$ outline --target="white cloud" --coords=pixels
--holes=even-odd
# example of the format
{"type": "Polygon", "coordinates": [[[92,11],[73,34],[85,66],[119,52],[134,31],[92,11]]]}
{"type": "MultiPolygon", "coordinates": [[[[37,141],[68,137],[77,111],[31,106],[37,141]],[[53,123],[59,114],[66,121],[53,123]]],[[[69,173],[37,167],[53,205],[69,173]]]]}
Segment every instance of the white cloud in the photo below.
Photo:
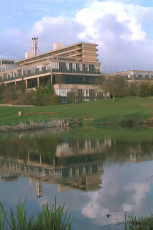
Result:
{"type": "Polygon", "coordinates": [[[84,41],[97,43],[99,46],[99,59],[102,64],[102,71],[112,72],[117,71],[121,71],[131,69],[135,69],[152,70],[153,58],[153,40],[148,38],[147,32],[149,27],[153,21],[153,7],[145,7],[131,3],[127,4],[122,1],[107,1],[101,2],[96,0],[94,1],[89,1],[85,8],[81,10],[72,18],[68,18],[61,16],[55,17],[47,16],[38,21],[36,21],[28,34],[22,32],[17,28],[4,31],[0,38],[1,40],[0,48],[1,52],[1,57],[5,56],[6,52],[17,53],[18,59],[24,57],[24,51],[26,51],[28,42],[31,42],[32,37],[38,37],[39,41],[39,52],[41,53],[47,51],[52,50],[52,44],[56,42],[65,42],[65,46],[80,41],[84,41]]]}
{"type": "MultiPolygon", "coordinates": [[[[132,41],[137,40],[144,39],[146,35],[145,31],[142,31],[141,25],[141,21],[142,20],[144,15],[150,14],[151,9],[138,6],[136,6],[133,4],[129,4],[125,5],[124,3],[117,1],[108,1],[102,2],[94,1],[88,8],[84,9],[77,13],[76,18],[78,21],[83,23],[86,27],[86,29],[87,33],[88,33],[94,37],[96,36],[96,20],[101,19],[107,15],[112,15],[116,16],[116,20],[121,23],[123,23],[126,28],[131,32],[128,37],[124,37],[127,39],[132,41]],[[140,19],[139,13],[140,15],[141,13],[141,20],[140,19]]],[[[153,13],[153,8],[152,11],[153,13]]]]}
{"type": "Polygon", "coordinates": [[[29,35],[29,37],[38,36],[39,40],[40,49],[46,51],[52,50],[52,44],[56,42],[63,42],[67,45],[74,43],[79,41],[79,37],[78,34],[84,30],[84,26],[79,22],[78,22],[74,19],[72,19],[70,20],[61,16],[57,17],[46,17],[42,18],[42,20],[35,22],[35,23],[29,35]]]}

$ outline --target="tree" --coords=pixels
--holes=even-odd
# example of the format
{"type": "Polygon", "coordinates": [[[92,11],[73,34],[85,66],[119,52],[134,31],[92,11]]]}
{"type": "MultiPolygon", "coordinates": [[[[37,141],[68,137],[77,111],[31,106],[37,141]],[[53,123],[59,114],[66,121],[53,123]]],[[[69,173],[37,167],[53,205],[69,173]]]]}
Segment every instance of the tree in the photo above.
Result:
{"type": "Polygon", "coordinates": [[[142,83],[141,85],[140,83],[139,92],[139,96],[142,97],[146,97],[150,96],[151,90],[150,91],[150,86],[148,84],[144,83],[142,83]]]}
{"type": "Polygon", "coordinates": [[[4,84],[0,84],[0,103],[2,103],[2,100],[4,97],[5,85],[4,84]]]}
{"type": "Polygon", "coordinates": [[[129,91],[129,95],[132,96],[136,96],[137,94],[137,87],[135,83],[131,82],[130,81],[129,91]]]}
{"type": "Polygon", "coordinates": [[[127,93],[127,85],[126,81],[123,77],[119,75],[115,75],[107,76],[102,75],[102,76],[95,79],[94,83],[96,87],[97,88],[103,90],[103,91],[105,95],[105,100],[106,98],[106,94],[109,93],[113,96],[113,103],[115,100],[115,96],[125,96],[127,93]]]}
{"type": "Polygon", "coordinates": [[[92,83],[96,86],[97,89],[102,90],[105,95],[105,100],[106,98],[106,96],[109,91],[109,82],[106,78],[105,75],[101,75],[101,76],[96,78],[92,83]]]}
{"type": "Polygon", "coordinates": [[[23,94],[26,90],[25,81],[22,76],[21,85],[21,91],[23,94]]]}
{"type": "Polygon", "coordinates": [[[108,86],[108,89],[110,93],[111,96],[112,94],[113,98],[113,102],[115,102],[115,96],[125,96],[127,93],[127,83],[125,79],[120,75],[114,75],[107,78],[108,84],[107,82],[108,86]]]}
{"type": "Polygon", "coordinates": [[[151,84],[150,87],[150,95],[153,96],[153,84],[151,84]]]}
{"type": "Polygon", "coordinates": [[[47,83],[46,88],[47,86],[47,94],[52,94],[53,96],[53,89],[50,81],[48,79],[47,83]]]}

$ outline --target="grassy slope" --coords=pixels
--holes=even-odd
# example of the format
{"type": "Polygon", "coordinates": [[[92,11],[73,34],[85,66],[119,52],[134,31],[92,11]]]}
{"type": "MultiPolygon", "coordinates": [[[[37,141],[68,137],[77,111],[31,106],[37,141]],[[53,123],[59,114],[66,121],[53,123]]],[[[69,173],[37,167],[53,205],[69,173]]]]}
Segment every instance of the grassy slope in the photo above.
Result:
{"type": "Polygon", "coordinates": [[[36,121],[41,120],[45,120],[43,121],[49,120],[52,118],[66,118],[71,117],[83,120],[82,115],[90,115],[90,118],[97,118],[93,121],[84,121],[84,123],[90,124],[100,122],[116,122],[123,118],[127,118],[132,117],[137,120],[145,120],[150,117],[152,117],[152,113],[149,111],[152,109],[153,97],[151,98],[128,97],[126,98],[116,98],[115,104],[111,100],[92,101],[79,104],[75,105],[73,104],[69,104],[57,106],[29,107],[18,107],[4,106],[0,106],[0,125],[7,124],[16,124],[20,122],[24,122],[28,123],[30,118],[31,119],[36,121]],[[20,116],[15,116],[12,114],[18,114],[18,111],[21,111],[23,113],[49,112],[59,112],[59,115],[42,115],[20,116]],[[143,106],[139,104],[145,104],[150,103],[149,105],[143,106]]]}

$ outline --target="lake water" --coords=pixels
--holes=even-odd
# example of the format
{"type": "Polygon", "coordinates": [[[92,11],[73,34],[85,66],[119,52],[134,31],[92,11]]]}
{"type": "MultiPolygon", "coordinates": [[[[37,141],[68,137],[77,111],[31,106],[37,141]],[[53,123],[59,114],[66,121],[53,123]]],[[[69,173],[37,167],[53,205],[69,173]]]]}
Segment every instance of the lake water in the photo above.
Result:
{"type": "Polygon", "coordinates": [[[20,197],[22,202],[27,195],[25,206],[29,216],[32,214],[36,215],[41,208],[43,204],[49,203],[50,206],[54,201],[56,195],[57,204],[63,205],[65,202],[65,210],[69,208],[71,215],[74,219],[71,229],[111,229],[124,229],[124,224],[118,224],[125,221],[124,215],[126,210],[130,215],[143,216],[150,216],[149,209],[153,214],[153,138],[152,129],[142,128],[136,128],[132,130],[123,130],[117,127],[112,127],[90,128],[91,127],[65,131],[59,130],[52,130],[22,133],[0,135],[0,202],[5,203],[5,210],[9,216],[11,206],[14,211],[20,197]],[[112,215],[107,218],[107,214],[112,215]]]}

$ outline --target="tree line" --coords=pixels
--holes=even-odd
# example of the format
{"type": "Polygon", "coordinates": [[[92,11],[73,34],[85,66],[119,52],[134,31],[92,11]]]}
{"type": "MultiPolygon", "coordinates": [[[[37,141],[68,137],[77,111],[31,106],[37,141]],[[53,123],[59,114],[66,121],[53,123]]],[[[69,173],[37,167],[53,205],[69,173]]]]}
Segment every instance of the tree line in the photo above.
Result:
{"type": "MultiPolygon", "coordinates": [[[[29,104],[37,106],[41,106],[60,105],[61,103],[61,98],[59,95],[55,95],[53,88],[50,81],[48,80],[47,84],[44,83],[42,84],[34,90],[26,90],[24,78],[19,84],[10,84],[4,85],[6,84],[0,84],[0,103],[5,104],[14,104],[19,105],[29,104]]],[[[105,100],[108,92],[112,98],[114,103],[116,96],[137,96],[144,97],[153,96],[153,85],[144,80],[140,82],[128,82],[125,78],[120,75],[112,75],[110,76],[102,75],[94,79],[91,83],[98,90],[102,90],[105,96],[105,100]]],[[[80,95],[78,90],[74,88],[67,94],[67,98],[70,103],[80,103],[81,101],[82,95],[80,95]]]]}
{"type": "Polygon", "coordinates": [[[0,86],[0,103],[5,104],[9,104],[24,105],[29,104],[37,106],[43,106],[56,105],[60,105],[61,103],[61,98],[59,95],[55,95],[53,88],[50,81],[49,80],[45,86],[45,83],[41,84],[40,87],[36,87],[36,89],[34,90],[28,89],[30,90],[26,90],[25,83],[24,79],[19,83],[21,84],[6,84],[8,85],[2,84],[0,86]]]}
{"type": "Polygon", "coordinates": [[[101,75],[101,77],[97,77],[92,83],[93,84],[96,86],[96,89],[104,90],[103,91],[106,100],[106,96],[108,92],[113,99],[113,102],[115,102],[115,97],[118,96],[137,96],[144,97],[153,96],[153,84],[151,84],[144,80],[140,82],[131,82],[129,83],[123,76],[119,75],[113,75],[109,76],[101,75]]]}

